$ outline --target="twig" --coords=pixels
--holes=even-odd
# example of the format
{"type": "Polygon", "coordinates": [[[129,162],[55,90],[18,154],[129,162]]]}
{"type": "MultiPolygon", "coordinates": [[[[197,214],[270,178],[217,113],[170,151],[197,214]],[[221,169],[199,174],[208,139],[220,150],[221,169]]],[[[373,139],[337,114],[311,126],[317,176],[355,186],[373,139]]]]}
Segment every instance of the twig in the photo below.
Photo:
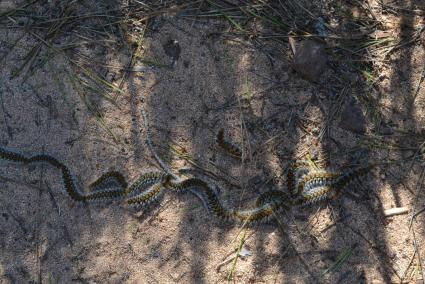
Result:
{"type": "MultiPolygon", "coordinates": [[[[287,238],[288,242],[288,244],[285,249],[283,253],[280,256],[277,262],[278,262],[286,255],[290,248],[292,248],[294,250],[300,261],[302,263],[306,270],[313,279],[314,279],[315,283],[319,283],[320,282],[318,278],[312,273],[305,261],[301,256],[295,247],[289,239],[290,238],[287,238]]],[[[273,215],[277,223],[279,231],[281,232],[282,236],[286,236],[285,232],[283,228],[283,225],[275,212],[273,210],[273,215]]],[[[276,283],[276,278],[275,281],[276,283]]]]}
{"type": "Polygon", "coordinates": [[[416,185],[415,199],[412,208],[412,213],[411,218],[409,224],[409,228],[411,228],[416,215],[418,215],[414,212],[416,211],[416,206],[418,201],[418,197],[419,193],[422,188],[423,180],[424,182],[425,172],[425,165],[422,170],[421,174],[416,185]]]}
{"type": "Polygon", "coordinates": [[[425,207],[422,208],[416,212],[413,216],[413,218],[414,218],[420,214],[424,212],[425,212],[425,207]]]}
{"type": "Polygon", "coordinates": [[[409,212],[409,209],[406,207],[396,207],[398,208],[393,208],[385,210],[384,211],[384,216],[388,217],[398,215],[405,214],[409,212]]]}
{"type": "Polygon", "coordinates": [[[239,246],[236,252],[234,260],[232,266],[231,270],[229,273],[227,279],[229,284],[232,279],[236,268],[237,260],[239,258],[241,250],[245,242],[246,232],[246,230],[245,230],[240,242],[239,246]]]}
{"type": "Polygon", "coordinates": [[[0,90],[0,101],[3,112],[3,115],[5,124],[9,138],[13,139],[13,133],[12,129],[8,123],[8,118],[7,120],[8,115],[10,118],[10,114],[7,113],[4,104],[3,98],[3,94],[0,90]]]}
{"type": "Polygon", "coordinates": [[[36,0],[32,1],[22,5],[23,6],[17,7],[17,8],[6,11],[0,14],[0,20],[3,17],[7,16],[11,16],[12,15],[18,11],[28,7],[29,6],[39,1],[40,0],[36,0]]]}
{"type": "Polygon", "coordinates": [[[406,276],[407,272],[409,268],[412,264],[416,254],[417,253],[416,248],[415,248],[412,256],[409,262],[409,263],[406,268],[404,272],[401,276],[400,279],[400,283],[403,283],[404,279],[406,276]]]}
{"type": "Polygon", "coordinates": [[[416,237],[415,231],[413,227],[412,226],[413,242],[413,243],[415,251],[417,251],[418,259],[420,267],[422,278],[424,281],[425,279],[425,275],[424,268],[421,256],[420,251],[418,248],[416,237]]]}
{"type": "MultiPolygon", "coordinates": [[[[157,162],[164,171],[173,176],[173,178],[177,179],[178,181],[179,177],[178,176],[173,173],[172,173],[171,169],[167,166],[159,156],[154,148],[152,143],[151,140],[151,134],[150,129],[148,124],[148,120],[147,113],[143,105],[141,105],[140,108],[144,126],[146,133],[145,138],[145,142],[147,145],[151,153],[154,157],[157,162]]],[[[142,103],[144,103],[143,97],[142,99],[142,103]]]]}
{"type": "Polygon", "coordinates": [[[425,79],[425,62],[422,70],[421,75],[421,76],[418,83],[416,90],[416,91],[413,96],[412,104],[414,104],[415,101],[420,89],[421,85],[425,79]]]}
{"type": "MultiPolygon", "coordinates": [[[[378,246],[373,243],[365,236],[359,231],[353,228],[348,224],[343,224],[347,227],[354,233],[360,237],[374,250],[380,254],[385,258],[383,259],[388,259],[388,256],[386,252],[379,248],[379,246],[378,246]]],[[[392,271],[397,277],[399,279],[401,279],[401,277],[398,273],[396,269],[391,265],[389,261],[387,261],[386,264],[392,271]]]]}
{"type": "MultiPolygon", "coordinates": [[[[41,203],[42,192],[40,189],[38,192],[36,217],[35,215],[36,221],[35,236],[36,238],[35,243],[35,247],[37,259],[38,281],[40,283],[42,283],[42,259],[41,255],[42,247],[40,243],[41,243],[41,221],[42,223],[41,216],[41,203]]],[[[39,187],[42,187],[44,177],[45,169],[44,164],[41,165],[40,174],[39,187]]],[[[43,146],[43,153],[44,151],[44,144],[43,146]]]]}

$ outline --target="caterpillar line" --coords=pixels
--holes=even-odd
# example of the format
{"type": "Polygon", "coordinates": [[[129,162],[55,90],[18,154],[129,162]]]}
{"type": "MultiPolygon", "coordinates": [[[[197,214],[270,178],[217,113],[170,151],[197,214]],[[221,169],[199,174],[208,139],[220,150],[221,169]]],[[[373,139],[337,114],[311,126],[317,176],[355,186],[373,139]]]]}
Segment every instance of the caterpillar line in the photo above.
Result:
{"type": "MultiPolygon", "coordinates": [[[[111,171],[104,174],[88,186],[90,192],[85,193],[79,189],[69,168],[53,156],[42,154],[28,156],[13,150],[0,147],[0,159],[23,164],[44,163],[60,170],[64,189],[70,198],[76,202],[93,202],[113,200],[124,200],[129,205],[146,205],[155,200],[166,191],[183,192],[194,190],[201,196],[208,209],[221,219],[250,223],[269,220],[273,216],[273,212],[289,209],[293,206],[305,205],[313,203],[329,198],[335,198],[353,181],[360,178],[370,172],[373,166],[368,166],[340,173],[328,172],[312,166],[311,162],[302,160],[294,162],[288,170],[286,179],[288,188],[284,191],[280,190],[270,190],[260,195],[251,209],[243,210],[236,210],[225,208],[220,201],[217,193],[208,183],[198,178],[189,178],[178,182],[169,174],[162,172],[150,172],[142,174],[129,186],[121,172],[111,171]]],[[[236,145],[224,140],[224,132],[221,128],[216,138],[217,144],[233,157],[238,158],[242,157],[242,152],[236,145]]]]}

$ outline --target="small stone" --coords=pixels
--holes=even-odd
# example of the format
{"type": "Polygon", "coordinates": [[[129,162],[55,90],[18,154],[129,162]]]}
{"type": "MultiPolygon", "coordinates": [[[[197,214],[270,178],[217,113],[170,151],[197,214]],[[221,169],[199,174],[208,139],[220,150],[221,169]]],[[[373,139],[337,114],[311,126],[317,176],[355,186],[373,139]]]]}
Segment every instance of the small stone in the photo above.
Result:
{"type": "Polygon", "coordinates": [[[379,129],[379,133],[382,135],[392,135],[394,132],[391,126],[392,126],[392,122],[391,121],[388,123],[382,120],[379,129]]]}
{"type": "Polygon", "coordinates": [[[304,104],[311,100],[312,94],[307,92],[305,92],[300,94],[299,94],[297,98],[297,102],[300,104],[304,104]]]}
{"type": "Polygon", "coordinates": [[[173,62],[175,62],[180,58],[181,48],[178,41],[170,39],[167,43],[163,45],[163,47],[165,54],[172,58],[173,62]]]}
{"type": "Polygon", "coordinates": [[[2,215],[6,220],[6,222],[9,218],[8,214],[6,213],[2,213],[2,215]]]}
{"type": "Polygon", "coordinates": [[[343,111],[341,116],[341,120],[339,124],[339,127],[357,134],[364,134],[366,130],[366,123],[365,118],[361,109],[359,105],[355,103],[352,103],[347,105],[343,111]]]}
{"type": "Polygon", "coordinates": [[[318,81],[323,73],[325,69],[327,61],[327,55],[323,44],[315,40],[306,40],[297,46],[295,53],[292,64],[293,69],[298,72],[301,76],[310,81],[318,81]]]}

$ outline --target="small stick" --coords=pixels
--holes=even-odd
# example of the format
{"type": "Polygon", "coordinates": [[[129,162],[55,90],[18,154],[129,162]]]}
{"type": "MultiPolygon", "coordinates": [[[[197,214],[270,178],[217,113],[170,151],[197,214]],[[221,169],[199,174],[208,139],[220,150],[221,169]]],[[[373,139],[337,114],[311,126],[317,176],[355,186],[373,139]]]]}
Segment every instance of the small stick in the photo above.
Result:
{"type": "Polygon", "coordinates": [[[395,207],[397,208],[393,208],[384,210],[384,216],[387,217],[398,215],[405,214],[409,212],[409,209],[406,207],[395,207]]]}

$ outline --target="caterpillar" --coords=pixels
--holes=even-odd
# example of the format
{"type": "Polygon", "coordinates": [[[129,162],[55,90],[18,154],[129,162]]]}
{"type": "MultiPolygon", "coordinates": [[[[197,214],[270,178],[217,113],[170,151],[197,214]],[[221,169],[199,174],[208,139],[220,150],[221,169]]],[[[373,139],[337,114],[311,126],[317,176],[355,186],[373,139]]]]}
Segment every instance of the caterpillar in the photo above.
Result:
{"type": "MultiPolygon", "coordinates": [[[[198,178],[190,178],[183,180],[175,180],[171,175],[164,172],[149,172],[142,174],[129,186],[121,172],[113,171],[106,172],[88,186],[90,192],[84,193],[79,189],[69,168],[53,156],[45,154],[38,154],[31,156],[27,156],[16,151],[0,147],[0,159],[24,164],[39,163],[45,163],[57,169],[61,172],[63,187],[70,198],[77,202],[98,202],[112,200],[124,200],[129,205],[147,205],[167,191],[179,192],[193,190],[202,197],[208,210],[221,219],[247,223],[252,223],[269,220],[276,211],[287,210],[294,206],[311,204],[327,198],[335,198],[352,182],[370,172],[374,166],[370,165],[365,167],[349,170],[343,173],[329,172],[315,168],[309,161],[302,160],[293,162],[287,173],[287,190],[269,190],[262,194],[256,199],[254,207],[250,209],[240,210],[228,209],[223,206],[215,190],[206,182],[198,178]]],[[[221,128],[217,136],[217,141],[223,148],[237,156],[241,153],[236,146],[224,140],[224,133],[221,128]]]]}

